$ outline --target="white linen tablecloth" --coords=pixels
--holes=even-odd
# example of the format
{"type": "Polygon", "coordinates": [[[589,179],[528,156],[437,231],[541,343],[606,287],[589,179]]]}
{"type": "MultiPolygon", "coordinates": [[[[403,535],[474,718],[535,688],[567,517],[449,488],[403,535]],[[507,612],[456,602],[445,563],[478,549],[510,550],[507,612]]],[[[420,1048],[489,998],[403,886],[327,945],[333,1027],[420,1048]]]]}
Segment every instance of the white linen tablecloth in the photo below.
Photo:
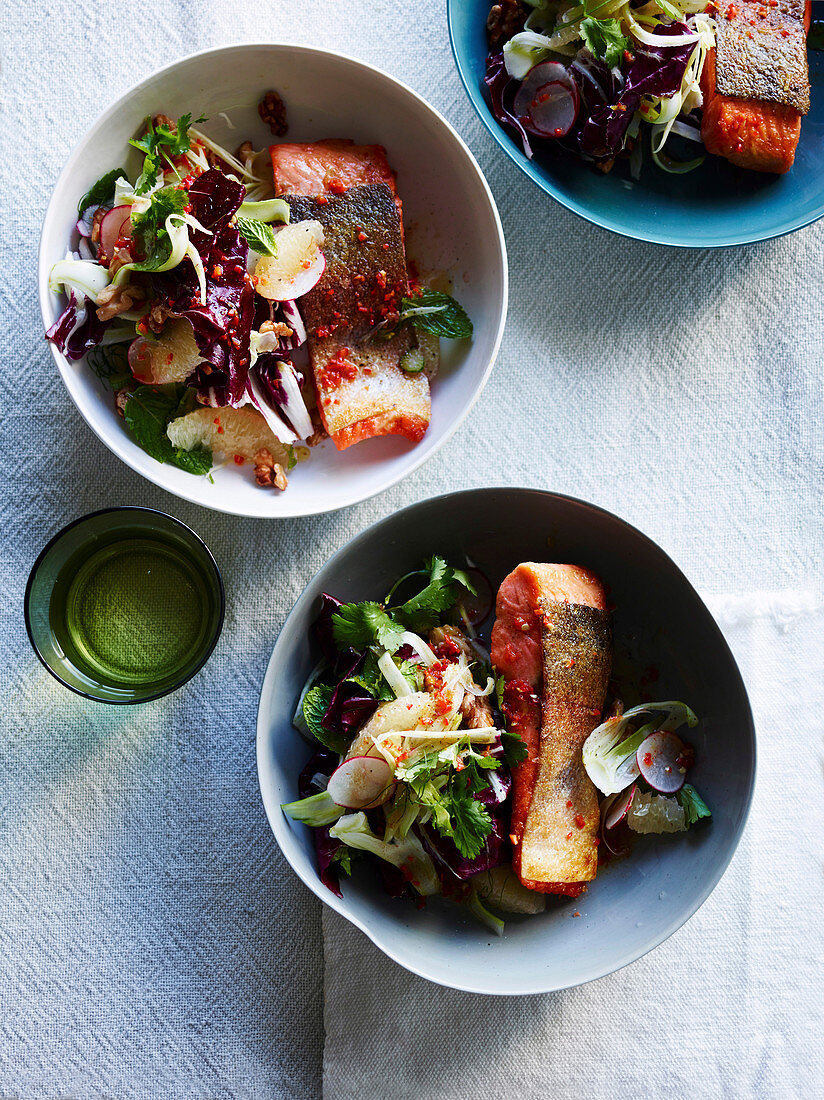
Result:
{"type": "Polygon", "coordinates": [[[133,1100],[315,1098],[373,1097],[577,1096],[812,1096],[820,1082],[820,892],[821,616],[814,609],[781,632],[770,616],[729,631],[752,689],[763,754],[755,808],[742,850],[711,900],[682,932],[635,967],[581,990],[546,998],[493,1002],[424,986],[382,958],[368,960],[374,983],[365,987],[338,958],[373,951],[363,937],[328,917],[279,856],[260,805],[253,753],[258,688],[278,629],[307,578],[350,536],[407,503],[458,487],[520,483],[574,494],[616,511],[654,537],[705,593],[782,592],[819,607],[824,514],[822,423],[822,224],[777,241],[724,252],[676,251],[626,241],[586,224],[542,196],[498,150],[469,109],[448,49],[443,0],[411,5],[375,0],[234,0],[145,0],[138,5],[9,0],[0,13],[3,58],[0,97],[0,333],[0,478],[2,537],[0,628],[0,1097],[133,1100]],[[43,341],[35,288],[35,248],[49,194],[71,147],[101,109],[154,68],[199,48],[257,38],[331,46],[382,66],[414,86],[453,122],[478,157],[499,203],[509,246],[512,302],[506,337],[491,382],[464,426],[433,460],[388,494],[336,515],[279,524],[220,516],[179,501],[133,474],[98,442],[69,402],[43,341]],[[41,545],[63,524],[92,509],[119,504],[154,506],[178,515],[205,537],[223,570],[229,603],[223,636],[207,667],[182,692],[140,708],[107,708],[74,698],[46,676],[28,646],[21,617],[24,580],[41,545]],[[405,1032],[395,1031],[384,993],[390,986],[422,1008],[405,1032]],[[448,1056],[436,1024],[467,1040],[448,1056]]]}

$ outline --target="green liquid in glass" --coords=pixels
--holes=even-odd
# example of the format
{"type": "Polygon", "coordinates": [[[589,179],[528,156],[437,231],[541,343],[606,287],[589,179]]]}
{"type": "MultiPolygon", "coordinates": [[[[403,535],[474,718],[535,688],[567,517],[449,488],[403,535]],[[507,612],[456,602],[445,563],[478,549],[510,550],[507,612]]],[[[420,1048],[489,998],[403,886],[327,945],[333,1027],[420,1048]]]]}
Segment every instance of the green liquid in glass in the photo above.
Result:
{"type": "Polygon", "coordinates": [[[97,550],[81,563],[69,563],[55,585],[50,606],[51,628],[66,657],[77,670],[92,681],[101,681],[114,685],[147,685],[176,675],[202,647],[209,627],[209,594],[202,578],[175,544],[156,537],[132,537],[113,541],[97,550]]]}

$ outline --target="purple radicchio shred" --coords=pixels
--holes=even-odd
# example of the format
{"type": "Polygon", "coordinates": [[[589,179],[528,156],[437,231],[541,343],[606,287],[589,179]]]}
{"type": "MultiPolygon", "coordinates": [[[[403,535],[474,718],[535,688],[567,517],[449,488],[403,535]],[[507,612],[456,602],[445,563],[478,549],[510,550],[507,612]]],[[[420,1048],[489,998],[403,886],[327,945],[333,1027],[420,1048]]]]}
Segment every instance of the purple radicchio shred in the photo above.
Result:
{"type": "Polygon", "coordinates": [[[227,224],[244,198],[245,188],[212,168],[199,177],[189,189],[192,214],[209,232],[191,229],[189,237],[202,256],[206,280],[206,305],[201,304],[197,275],[191,261],[187,257],[175,269],[153,276],[153,285],[163,305],[176,317],[185,317],[191,322],[199,351],[213,369],[208,375],[200,368],[193,376],[193,383],[200,389],[213,388],[226,405],[238,405],[244,398],[250,358],[249,340],[255,313],[254,290],[246,273],[248,245],[237,229],[227,224]]]}
{"type": "Polygon", "coordinates": [[[52,341],[69,360],[77,361],[99,345],[111,321],[100,321],[97,316],[97,308],[94,302],[85,296],[82,306],[73,290],[68,305],[60,317],[46,334],[46,338],[52,341]]]}
{"type": "MultiPolygon", "coordinates": [[[[615,74],[604,62],[597,59],[586,49],[581,50],[569,69],[578,86],[584,107],[571,137],[573,142],[584,155],[596,160],[612,159],[624,148],[627,131],[644,95],[666,98],[677,94],[696,42],[671,46],[636,46],[631,61],[626,65],[622,81],[617,80],[615,74]]],[[[683,22],[660,25],[655,32],[663,36],[689,34],[689,28],[683,22]]]]}
{"type": "Polygon", "coordinates": [[[259,382],[263,391],[275,408],[282,408],[287,402],[287,396],[283,385],[279,363],[283,356],[279,350],[278,352],[266,353],[258,358],[254,368],[259,382]]]}
{"type": "Polygon", "coordinates": [[[363,662],[364,654],[359,654],[351,665],[344,673],[335,688],[328,707],[321,721],[321,726],[330,733],[341,734],[353,738],[360,727],[372,716],[379,704],[378,700],[358,684],[347,679],[359,670],[363,662]]]}
{"type": "Polygon", "coordinates": [[[525,155],[531,159],[533,154],[529,138],[525,129],[519,119],[514,113],[512,106],[514,97],[521,82],[510,77],[506,70],[503,52],[488,56],[484,81],[488,91],[493,113],[498,122],[515,130],[520,137],[525,155]]]}
{"type": "MultiPolygon", "coordinates": [[[[342,846],[342,842],[330,835],[328,826],[313,827],[313,833],[319,876],[324,885],[339,897],[343,897],[339,884],[339,869],[335,858],[337,853],[342,846]]],[[[322,749],[312,756],[300,774],[298,782],[298,793],[302,799],[318,792],[312,784],[313,778],[317,773],[329,777],[338,765],[338,755],[322,749]]]]}
{"type": "Polygon", "coordinates": [[[312,625],[312,633],[320,648],[323,655],[333,668],[336,680],[350,673],[344,670],[352,667],[356,661],[363,657],[362,653],[351,647],[341,651],[336,644],[334,636],[332,617],[343,606],[342,602],[324,591],[321,596],[321,605],[317,616],[312,625]]]}

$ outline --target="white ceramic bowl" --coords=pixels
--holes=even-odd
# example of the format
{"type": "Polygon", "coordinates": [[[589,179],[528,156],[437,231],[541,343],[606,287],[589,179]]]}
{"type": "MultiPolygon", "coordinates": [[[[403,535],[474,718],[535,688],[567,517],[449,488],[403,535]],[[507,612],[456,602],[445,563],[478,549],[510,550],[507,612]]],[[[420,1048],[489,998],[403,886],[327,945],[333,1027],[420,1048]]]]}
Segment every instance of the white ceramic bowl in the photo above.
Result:
{"type": "Polygon", "coordinates": [[[742,833],[751,800],[755,770],[755,735],[746,692],[731,652],[707,608],[677,566],[648,537],[610,513],[580,501],[539,490],[492,488],[464,491],[417,503],[368,528],[334,555],[307,586],[281,630],[264,680],[258,715],[257,759],[262,798],[276,839],[295,872],[320,899],[366,933],[382,951],[409,970],[443,985],[486,994],[547,993],[599,978],[632,962],[674,933],[704,902],[724,872],[742,833]],[[369,867],[353,868],[353,878],[342,880],[342,899],[319,881],[312,831],[282,814],[281,804],[298,798],[297,777],[314,751],[290,725],[297,698],[317,658],[309,633],[323,591],[351,600],[381,599],[395,581],[434,552],[458,562],[466,554],[486,573],[495,589],[518,561],[574,561],[593,569],[609,586],[614,606],[615,650],[638,676],[652,664],[659,668],[658,698],[686,700],[702,720],[687,736],[698,752],[692,780],[713,810],[712,822],[673,836],[636,837],[631,857],[606,865],[581,898],[549,898],[546,911],[534,917],[507,916],[504,937],[497,939],[454,904],[432,898],[421,912],[411,902],[389,899],[369,867]]]}
{"type": "Polygon", "coordinates": [[[240,515],[282,517],[320,513],[351,505],[386,489],[417,468],[455,431],[477,398],[495,361],[505,322],[507,301],[507,263],[502,229],[493,198],[474,157],[449,123],[406,85],[362,62],[331,52],[295,45],[249,44],[204,51],[160,70],[132,89],[99,118],[72,153],[58,181],[45,218],[39,254],[39,290],[44,323],[48,328],[59,314],[62,300],[47,289],[51,264],[66,254],[80,196],[103,173],[124,163],[129,141],[147,115],[161,112],[174,117],[187,111],[209,117],[202,129],[230,149],[248,138],[259,148],[274,141],[256,112],[263,92],[276,88],[286,102],[290,125],[287,141],[349,136],[359,142],[383,144],[397,173],[407,229],[407,252],[422,274],[446,273],[476,327],[472,342],[445,342],[441,374],[433,385],[432,422],[422,442],[416,445],[397,438],[372,439],[340,453],[327,440],[293,473],[288,490],[283,495],[259,489],[248,472],[229,465],[214,472],[214,484],[153,460],[139,448],[116,413],[112,396],[84,363],[71,363],[50,344],[68,392],[92,430],[115,454],[148,479],[183,498],[217,510],[240,515]]]}

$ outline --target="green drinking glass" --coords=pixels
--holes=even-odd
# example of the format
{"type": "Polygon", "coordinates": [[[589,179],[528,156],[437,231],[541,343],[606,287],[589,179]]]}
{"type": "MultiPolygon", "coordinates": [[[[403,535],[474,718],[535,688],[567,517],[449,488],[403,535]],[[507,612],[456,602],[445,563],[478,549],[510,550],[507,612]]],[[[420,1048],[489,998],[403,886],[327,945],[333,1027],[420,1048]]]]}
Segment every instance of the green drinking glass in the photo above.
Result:
{"type": "Polygon", "coordinates": [[[159,511],[130,507],[101,510],[76,520],[51,539],[34,564],[25,592],[25,618],[28,634],[39,660],[58,681],[84,697],[108,703],[127,704],[149,701],[176,690],[198,672],[213,651],[222,628],[225,602],[223,584],[216,562],[203,541],[185,524],[159,511]]]}

